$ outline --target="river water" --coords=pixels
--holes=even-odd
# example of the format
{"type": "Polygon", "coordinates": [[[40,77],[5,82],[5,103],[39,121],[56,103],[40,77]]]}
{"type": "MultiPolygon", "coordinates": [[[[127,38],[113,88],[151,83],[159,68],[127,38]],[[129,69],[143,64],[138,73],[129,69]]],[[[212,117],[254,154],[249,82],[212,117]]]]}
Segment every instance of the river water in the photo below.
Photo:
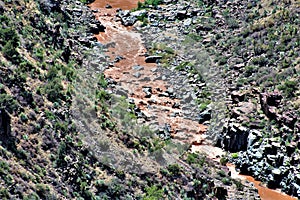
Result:
{"type": "MultiPolygon", "coordinates": [[[[89,5],[91,8],[98,11],[95,15],[106,28],[105,32],[95,36],[103,44],[111,44],[106,55],[112,60],[119,56],[123,58],[112,67],[104,71],[105,76],[113,78],[117,82],[122,84],[122,87],[127,89],[130,96],[134,100],[136,104],[142,111],[150,116],[154,115],[161,125],[170,123],[171,131],[174,135],[175,130],[181,129],[192,134],[189,138],[178,135],[176,137],[184,142],[193,143],[192,147],[192,151],[199,151],[206,152],[212,159],[225,153],[220,149],[209,145],[201,144],[205,138],[202,137],[207,127],[197,122],[185,119],[179,116],[175,117],[170,117],[170,112],[176,112],[180,113],[180,109],[172,108],[172,106],[179,100],[163,97],[158,97],[159,93],[166,90],[168,86],[164,81],[153,78],[153,72],[158,67],[153,63],[145,63],[145,59],[144,55],[146,51],[139,33],[133,31],[131,27],[123,27],[120,22],[114,20],[114,16],[118,8],[125,10],[136,8],[138,0],[95,0],[95,2],[89,5]],[[148,109],[143,88],[145,87],[157,88],[152,90],[152,98],[155,98],[155,109],[148,109]],[[132,76],[135,72],[133,68],[135,66],[143,66],[141,77],[137,76],[132,76]],[[150,81],[140,81],[146,77],[151,78],[150,81]],[[106,9],[105,7],[108,3],[112,8],[106,9]]],[[[261,185],[261,183],[250,176],[239,175],[235,170],[234,165],[227,165],[233,177],[252,182],[258,190],[261,199],[266,200],[295,200],[296,198],[291,197],[278,191],[269,189],[261,185]]]]}

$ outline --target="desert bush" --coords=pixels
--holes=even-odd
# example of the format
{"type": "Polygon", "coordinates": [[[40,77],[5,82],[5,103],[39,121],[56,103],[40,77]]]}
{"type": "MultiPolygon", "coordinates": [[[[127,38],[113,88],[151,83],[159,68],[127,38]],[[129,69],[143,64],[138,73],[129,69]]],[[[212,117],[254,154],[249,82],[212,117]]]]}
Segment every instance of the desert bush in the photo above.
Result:
{"type": "Polygon", "coordinates": [[[14,62],[14,63],[18,63],[19,58],[19,54],[14,45],[12,40],[9,40],[4,46],[2,49],[3,55],[8,59],[14,62]]]}
{"type": "Polygon", "coordinates": [[[289,98],[293,97],[295,96],[295,92],[297,89],[297,83],[296,81],[292,81],[288,80],[284,82],[284,84],[279,86],[278,89],[279,89],[284,92],[285,95],[289,98]]]}
{"type": "Polygon", "coordinates": [[[160,4],[161,2],[162,4],[162,0],[145,0],[145,2],[143,3],[139,1],[138,4],[138,9],[147,8],[145,7],[152,6],[156,6],[160,4]]]}
{"type": "Polygon", "coordinates": [[[0,109],[5,109],[9,112],[11,113],[17,110],[18,108],[18,102],[11,96],[7,94],[3,93],[4,94],[0,94],[0,109]]]}
{"type": "Polygon", "coordinates": [[[144,190],[146,190],[146,193],[144,197],[143,196],[143,200],[154,200],[163,199],[163,189],[159,189],[158,187],[154,185],[155,186],[148,187],[144,190]]]}
{"type": "Polygon", "coordinates": [[[180,175],[181,169],[181,167],[177,164],[172,164],[167,167],[167,168],[170,173],[170,175],[176,176],[180,175]]]}
{"type": "Polygon", "coordinates": [[[47,94],[48,99],[53,102],[60,102],[60,100],[64,100],[65,98],[65,96],[61,80],[60,78],[55,78],[47,83],[42,89],[43,93],[47,94]]]}

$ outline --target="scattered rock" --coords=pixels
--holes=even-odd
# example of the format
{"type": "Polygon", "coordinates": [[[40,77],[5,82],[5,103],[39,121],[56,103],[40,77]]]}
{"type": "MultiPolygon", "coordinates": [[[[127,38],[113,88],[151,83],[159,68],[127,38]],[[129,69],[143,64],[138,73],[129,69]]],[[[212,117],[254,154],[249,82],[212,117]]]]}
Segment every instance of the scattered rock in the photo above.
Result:
{"type": "Polygon", "coordinates": [[[144,67],[139,65],[136,65],[131,68],[134,70],[139,71],[144,70],[144,67]]]}
{"type": "Polygon", "coordinates": [[[116,56],[114,60],[115,63],[122,61],[120,60],[126,59],[121,56],[116,56]]]}
{"type": "Polygon", "coordinates": [[[133,76],[137,78],[140,78],[141,77],[141,73],[139,72],[135,72],[137,73],[133,73],[133,76]]]}
{"type": "Polygon", "coordinates": [[[106,4],[105,8],[108,9],[112,8],[113,7],[109,4],[106,4]]]}
{"type": "Polygon", "coordinates": [[[199,121],[198,121],[200,124],[205,122],[206,121],[210,120],[211,118],[211,111],[212,110],[208,109],[204,111],[199,114],[199,121]]]}
{"type": "Polygon", "coordinates": [[[127,98],[128,98],[128,92],[126,92],[126,91],[122,89],[118,89],[116,92],[117,95],[123,96],[127,98]]]}
{"type": "Polygon", "coordinates": [[[152,95],[152,88],[150,87],[143,87],[142,91],[146,94],[145,97],[146,98],[150,98],[152,95]]]}
{"type": "Polygon", "coordinates": [[[155,63],[159,60],[162,59],[162,56],[149,56],[145,58],[145,62],[148,63],[155,63]]]}

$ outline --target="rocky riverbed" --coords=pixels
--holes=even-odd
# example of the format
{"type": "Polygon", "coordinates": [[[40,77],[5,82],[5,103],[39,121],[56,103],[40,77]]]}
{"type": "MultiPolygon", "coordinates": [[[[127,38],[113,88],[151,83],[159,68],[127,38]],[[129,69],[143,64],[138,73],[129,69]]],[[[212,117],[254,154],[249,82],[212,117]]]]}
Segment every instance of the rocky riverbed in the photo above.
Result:
{"type": "MultiPolygon", "coordinates": [[[[171,69],[163,68],[156,64],[164,57],[159,55],[150,55],[144,47],[144,41],[136,31],[132,30],[132,27],[125,27],[134,24],[122,21],[122,15],[130,16],[130,12],[120,10],[118,6],[122,7],[123,3],[119,2],[99,2],[97,1],[90,5],[97,17],[106,28],[106,31],[96,36],[100,42],[107,48],[108,65],[104,72],[106,79],[109,80],[108,90],[115,94],[128,98],[129,103],[135,106],[134,112],[137,117],[138,124],[143,125],[148,125],[151,130],[162,139],[167,140],[171,138],[174,141],[187,145],[185,151],[190,147],[193,152],[198,152],[203,153],[210,159],[220,158],[224,153],[221,149],[211,145],[211,141],[205,137],[207,126],[201,124],[210,118],[210,112],[204,112],[198,109],[196,101],[197,95],[195,90],[205,86],[205,83],[198,83],[199,77],[195,74],[184,71],[180,73],[171,69]]],[[[228,198],[244,199],[246,194],[248,199],[254,199],[259,197],[252,191],[248,189],[246,193],[236,191],[235,187],[227,186],[228,194],[228,198]]],[[[223,169],[228,172],[228,168],[219,166],[218,161],[210,161],[216,164],[216,168],[223,169]]],[[[158,161],[162,164],[166,164],[171,161],[163,158],[164,162],[158,161]]],[[[218,180],[214,178],[214,182],[219,185],[218,180]]],[[[136,11],[141,14],[142,12],[136,11]]],[[[125,4],[125,7],[129,5],[125,4]]]]}

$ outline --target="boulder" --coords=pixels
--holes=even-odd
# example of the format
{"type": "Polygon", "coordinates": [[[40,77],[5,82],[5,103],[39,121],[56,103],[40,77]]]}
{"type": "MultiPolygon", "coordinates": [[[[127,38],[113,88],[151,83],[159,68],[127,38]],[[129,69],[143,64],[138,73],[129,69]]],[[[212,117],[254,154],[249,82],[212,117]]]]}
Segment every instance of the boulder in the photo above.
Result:
{"type": "Polygon", "coordinates": [[[142,91],[146,94],[145,97],[146,98],[150,98],[152,94],[152,88],[150,87],[143,87],[142,91]]]}
{"type": "Polygon", "coordinates": [[[237,107],[233,108],[232,111],[232,117],[234,118],[238,118],[240,116],[246,116],[248,117],[250,113],[254,112],[256,110],[256,106],[253,103],[249,102],[239,102],[237,107]]]}
{"type": "Polygon", "coordinates": [[[277,147],[271,144],[267,144],[263,146],[262,149],[263,149],[265,154],[270,155],[276,155],[277,153],[277,147]]]}
{"type": "Polygon", "coordinates": [[[295,151],[297,147],[297,143],[295,142],[291,142],[290,144],[286,145],[286,151],[288,156],[291,156],[295,151]]]}
{"type": "Polygon", "coordinates": [[[262,135],[259,131],[255,130],[251,130],[248,136],[247,143],[247,148],[248,150],[251,146],[252,145],[262,137],[262,135]]]}
{"type": "Polygon", "coordinates": [[[136,17],[130,16],[125,18],[123,18],[125,17],[121,18],[122,25],[127,26],[133,26],[138,19],[136,17]]]}
{"type": "Polygon", "coordinates": [[[105,31],[105,27],[98,21],[91,23],[89,25],[90,32],[94,34],[99,34],[99,32],[103,32],[105,31]]]}
{"type": "Polygon", "coordinates": [[[120,88],[120,90],[119,88],[116,92],[117,95],[123,96],[127,98],[128,98],[128,92],[120,88]]]}
{"type": "Polygon", "coordinates": [[[199,118],[198,122],[201,123],[202,123],[211,119],[211,110],[208,109],[204,111],[199,114],[199,118]]]}
{"type": "Polygon", "coordinates": [[[224,187],[216,187],[214,193],[216,198],[220,200],[225,199],[226,199],[226,197],[228,194],[227,188],[226,190],[224,187]]]}
{"type": "Polygon", "coordinates": [[[247,149],[247,144],[249,132],[248,129],[237,123],[229,123],[228,125],[224,127],[223,133],[224,135],[222,143],[222,147],[226,150],[230,151],[231,152],[235,152],[245,150],[247,149]]]}
{"type": "Polygon", "coordinates": [[[130,13],[130,11],[128,10],[124,10],[126,11],[119,10],[117,14],[117,18],[118,16],[121,20],[122,25],[126,26],[130,26],[134,25],[136,21],[137,21],[139,17],[142,17],[146,11],[137,11],[130,13]]]}
{"type": "Polygon", "coordinates": [[[142,74],[139,72],[135,72],[134,74],[133,72],[133,76],[137,78],[140,78],[142,74]]]}
{"type": "Polygon", "coordinates": [[[124,59],[126,58],[123,57],[118,55],[118,56],[115,57],[113,62],[117,63],[118,62],[119,62],[124,59]]]}
{"type": "Polygon", "coordinates": [[[187,18],[189,19],[184,20],[183,25],[189,27],[192,23],[192,19],[191,18],[187,18]]]}
{"type": "Polygon", "coordinates": [[[142,17],[147,15],[147,10],[139,10],[137,11],[131,12],[130,15],[137,18],[142,17]]]}
{"type": "Polygon", "coordinates": [[[245,92],[237,91],[233,91],[231,94],[231,98],[233,102],[233,103],[237,103],[245,100],[246,96],[246,93],[245,92]]]}
{"type": "Polygon", "coordinates": [[[106,4],[105,8],[107,9],[111,9],[113,7],[109,4],[106,4]]]}
{"type": "Polygon", "coordinates": [[[187,16],[187,11],[185,10],[180,10],[182,11],[178,11],[176,14],[176,18],[180,20],[182,20],[186,18],[187,18],[188,14],[187,16]]]}
{"type": "Polygon", "coordinates": [[[276,119],[276,107],[278,107],[281,101],[282,97],[278,92],[275,92],[271,93],[261,93],[260,96],[260,102],[262,109],[266,116],[267,116],[271,119],[276,119]]]}
{"type": "Polygon", "coordinates": [[[144,67],[139,65],[136,65],[132,67],[132,69],[137,71],[144,70],[144,67]]]}
{"type": "Polygon", "coordinates": [[[149,56],[145,58],[145,62],[148,63],[155,63],[159,60],[162,59],[162,56],[149,56]]]}

